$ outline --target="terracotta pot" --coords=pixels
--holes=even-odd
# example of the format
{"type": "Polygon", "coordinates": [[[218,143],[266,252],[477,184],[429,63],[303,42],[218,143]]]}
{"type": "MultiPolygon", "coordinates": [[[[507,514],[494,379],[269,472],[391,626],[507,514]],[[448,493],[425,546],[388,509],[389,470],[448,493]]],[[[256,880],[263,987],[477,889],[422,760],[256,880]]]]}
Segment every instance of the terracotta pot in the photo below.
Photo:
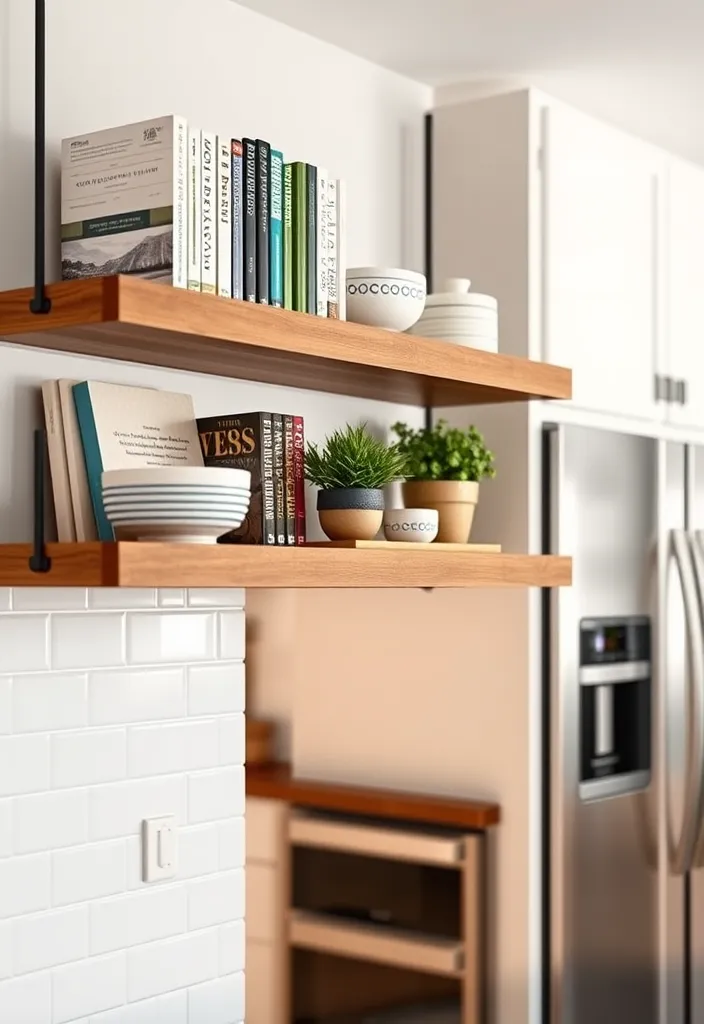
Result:
{"type": "Polygon", "coordinates": [[[381,528],[383,519],[384,499],[382,490],[356,488],[346,488],[318,492],[317,501],[318,514],[321,527],[330,540],[373,540],[381,528]]]}
{"type": "Polygon", "coordinates": [[[432,481],[410,480],[402,484],[404,503],[409,507],[423,507],[437,510],[439,514],[439,527],[436,542],[464,544],[468,542],[478,497],[479,482],[453,481],[432,481]]]}

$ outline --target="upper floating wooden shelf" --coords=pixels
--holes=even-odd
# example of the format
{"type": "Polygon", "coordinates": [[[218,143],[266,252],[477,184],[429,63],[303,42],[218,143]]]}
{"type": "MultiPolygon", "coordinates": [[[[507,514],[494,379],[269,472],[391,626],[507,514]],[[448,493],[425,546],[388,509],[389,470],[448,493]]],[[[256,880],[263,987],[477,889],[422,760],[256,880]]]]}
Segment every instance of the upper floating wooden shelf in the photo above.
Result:
{"type": "Polygon", "coordinates": [[[407,545],[389,545],[389,550],[367,550],[211,545],[165,544],[125,542],[110,544],[93,543],[49,544],[46,549],[53,563],[48,574],[32,573],[28,567],[31,545],[0,545],[0,586],[204,588],[246,587],[257,588],[449,588],[508,586],[558,587],[571,584],[571,559],[553,556],[439,551],[431,555],[407,545]]]}
{"type": "Polygon", "coordinates": [[[550,365],[466,348],[447,343],[169,287],[135,278],[123,276],[60,282],[47,287],[52,306],[49,315],[30,314],[31,288],[0,293],[0,337],[15,343],[99,357],[394,402],[435,407],[520,401],[529,398],[564,399],[571,398],[571,370],[550,365]]]}

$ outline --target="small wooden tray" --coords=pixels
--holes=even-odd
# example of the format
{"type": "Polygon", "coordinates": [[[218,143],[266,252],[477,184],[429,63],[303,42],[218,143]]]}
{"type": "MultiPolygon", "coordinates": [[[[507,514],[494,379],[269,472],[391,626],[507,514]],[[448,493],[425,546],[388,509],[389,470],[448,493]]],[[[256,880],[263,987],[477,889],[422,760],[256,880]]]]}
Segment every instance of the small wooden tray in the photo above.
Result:
{"type": "Polygon", "coordinates": [[[359,550],[364,549],[386,549],[390,547],[397,549],[405,547],[415,550],[423,550],[430,551],[434,550],[482,553],[499,553],[503,550],[500,544],[465,544],[430,542],[432,543],[377,540],[370,541],[354,540],[342,540],[338,541],[329,541],[307,542],[305,546],[312,547],[342,548],[359,550]]]}

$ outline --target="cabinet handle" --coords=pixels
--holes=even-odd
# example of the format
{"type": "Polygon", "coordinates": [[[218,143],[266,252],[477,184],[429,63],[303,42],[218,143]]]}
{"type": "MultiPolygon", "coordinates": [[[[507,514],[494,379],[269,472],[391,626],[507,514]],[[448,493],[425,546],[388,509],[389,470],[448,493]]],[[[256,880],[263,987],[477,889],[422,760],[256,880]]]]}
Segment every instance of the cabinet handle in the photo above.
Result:
{"type": "Polygon", "coordinates": [[[667,388],[666,383],[666,378],[660,374],[656,374],[654,377],[654,393],[656,402],[668,400],[667,388]]]}
{"type": "Polygon", "coordinates": [[[678,395],[679,401],[682,406],[686,405],[688,401],[688,393],[687,381],[683,380],[678,381],[678,395]]]}

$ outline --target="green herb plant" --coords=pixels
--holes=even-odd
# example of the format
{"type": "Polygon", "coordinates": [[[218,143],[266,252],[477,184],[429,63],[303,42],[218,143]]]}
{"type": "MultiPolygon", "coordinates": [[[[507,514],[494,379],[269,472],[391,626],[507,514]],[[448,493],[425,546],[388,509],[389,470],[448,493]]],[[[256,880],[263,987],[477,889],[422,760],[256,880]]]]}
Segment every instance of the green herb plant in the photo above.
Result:
{"type": "Polygon", "coordinates": [[[305,476],[314,485],[323,490],[346,488],[378,489],[405,476],[406,460],[396,444],[387,444],[374,437],[366,428],[366,423],[359,426],[347,425],[344,430],[337,430],[325,439],[324,445],[320,448],[314,444],[308,444],[305,455],[305,476]]]}
{"type": "Polygon", "coordinates": [[[441,419],[430,429],[414,430],[402,423],[396,423],[392,429],[399,438],[398,449],[406,459],[406,477],[413,480],[476,481],[495,476],[494,455],[486,446],[482,435],[473,425],[465,429],[449,427],[446,421],[441,419]]]}

